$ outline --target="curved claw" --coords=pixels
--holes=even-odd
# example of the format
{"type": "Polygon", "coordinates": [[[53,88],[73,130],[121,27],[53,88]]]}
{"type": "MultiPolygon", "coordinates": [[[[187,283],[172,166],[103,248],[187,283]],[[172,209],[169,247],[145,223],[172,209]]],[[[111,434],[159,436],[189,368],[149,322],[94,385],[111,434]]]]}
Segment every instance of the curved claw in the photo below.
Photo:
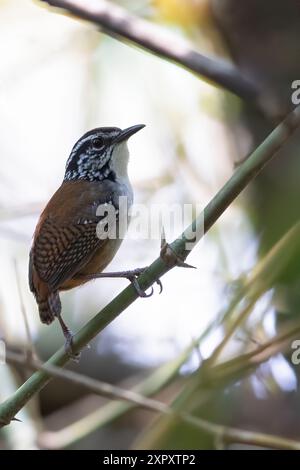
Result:
{"type": "Polygon", "coordinates": [[[157,278],[156,283],[159,287],[159,294],[161,294],[163,290],[163,285],[160,279],[158,279],[157,278]]]}
{"type": "MultiPolygon", "coordinates": [[[[145,298],[150,297],[154,294],[154,290],[152,286],[151,285],[151,290],[148,294],[140,288],[138,281],[136,278],[132,278],[134,279],[130,279],[130,280],[135,288],[139,296],[145,298]]],[[[163,286],[161,281],[159,279],[155,281],[159,287],[159,294],[161,294],[163,290],[163,286]]]]}
{"type": "Polygon", "coordinates": [[[152,296],[154,292],[153,287],[151,287],[151,290],[149,294],[142,290],[136,278],[136,277],[133,276],[133,277],[129,279],[132,283],[136,290],[137,294],[141,297],[146,298],[146,297],[150,297],[152,296]]]}
{"type": "Polygon", "coordinates": [[[73,336],[74,336],[70,331],[70,334],[66,339],[64,347],[66,353],[69,357],[69,358],[75,362],[79,362],[79,361],[81,354],[82,353],[74,353],[73,350],[73,336]]]}
{"type": "Polygon", "coordinates": [[[147,294],[147,293],[143,291],[143,295],[144,293],[143,297],[148,298],[146,297],[150,297],[154,294],[154,290],[152,286],[151,285],[151,289],[150,293],[147,294]]]}
{"type": "MultiPolygon", "coordinates": [[[[141,273],[142,275],[147,268],[148,267],[143,267],[145,268],[138,268],[134,270],[133,269],[135,279],[136,281],[136,277],[135,276],[139,276],[141,273]]],[[[161,281],[160,279],[156,279],[156,283],[159,287],[159,294],[161,294],[163,290],[163,286],[161,281]]],[[[151,293],[147,295],[143,295],[141,296],[144,297],[149,297],[153,295],[153,287],[151,287],[151,293]]],[[[139,294],[140,296],[140,292],[141,290],[139,288],[137,289],[137,286],[135,286],[139,294]]],[[[145,292],[143,293],[145,294],[145,292]]],[[[137,283],[138,285],[138,282],[137,283]]]]}

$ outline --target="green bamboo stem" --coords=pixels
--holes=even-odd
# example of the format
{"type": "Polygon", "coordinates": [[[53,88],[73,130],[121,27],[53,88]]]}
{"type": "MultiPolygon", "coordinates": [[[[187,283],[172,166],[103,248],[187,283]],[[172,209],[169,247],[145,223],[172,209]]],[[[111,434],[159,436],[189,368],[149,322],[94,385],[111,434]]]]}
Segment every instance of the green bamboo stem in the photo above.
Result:
{"type": "MultiPolygon", "coordinates": [[[[257,149],[244,161],[227,182],[186,230],[170,246],[169,254],[173,254],[184,260],[197,243],[214,224],[235,199],[273,157],[280,148],[300,124],[300,106],[286,117],[282,123],[278,125],[257,149]],[[186,245],[187,241],[190,245],[188,251],[186,245]]],[[[133,286],[128,286],[81,329],[74,337],[74,350],[79,351],[131,304],[137,299],[137,294],[133,286]]],[[[33,396],[37,393],[52,379],[46,371],[41,370],[36,372],[10,397],[0,405],[0,426],[8,424],[33,396]]],[[[175,256],[169,256],[168,264],[159,256],[138,279],[141,287],[146,290],[159,278],[176,266],[175,256]]],[[[62,347],[47,361],[47,364],[62,367],[68,362],[69,358],[62,347]]]]}

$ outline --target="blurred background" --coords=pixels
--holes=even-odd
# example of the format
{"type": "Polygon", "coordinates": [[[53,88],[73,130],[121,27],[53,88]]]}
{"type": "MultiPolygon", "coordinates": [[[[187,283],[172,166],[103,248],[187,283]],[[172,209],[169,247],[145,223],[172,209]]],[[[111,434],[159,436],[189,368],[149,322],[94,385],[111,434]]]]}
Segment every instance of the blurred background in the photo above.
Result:
{"type": "MultiPolygon", "coordinates": [[[[0,0],[0,256],[0,336],[11,350],[26,351],[29,347],[24,318],[26,312],[34,347],[40,358],[46,359],[64,343],[58,324],[42,325],[27,282],[28,256],[32,236],[39,213],[62,181],[65,162],[74,143],[85,131],[97,126],[117,126],[122,128],[144,122],[147,127],[129,142],[131,156],[129,173],[134,189],[136,203],[155,204],[191,203],[203,208],[231,175],[235,168],[266,136],[291,107],[292,82],[300,78],[300,6],[297,0],[273,0],[271,8],[258,0],[132,0],[115,2],[130,12],[187,39],[202,53],[231,61],[256,84],[260,94],[260,109],[216,88],[177,66],[101,33],[93,26],[31,0],[0,0]]],[[[143,385],[143,393],[217,423],[297,439],[299,435],[299,368],[291,363],[291,346],[281,349],[250,368],[241,360],[237,369],[219,373],[216,365],[251,351],[290,326],[299,326],[299,245],[290,242],[289,231],[299,220],[299,151],[300,133],[296,132],[276,158],[225,213],[187,259],[197,270],[175,269],[163,278],[163,294],[136,301],[83,351],[80,362],[69,366],[80,373],[130,389],[137,384],[143,385]],[[216,349],[228,335],[219,355],[216,349]],[[207,362],[213,353],[216,363],[207,362]]],[[[17,415],[22,421],[3,428],[0,434],[0,448],[26,449],[43,448],[112,449],[145,448],[216,448],[223,443],[195,429],[142,410],[129,410],[123,403],[107,400],[56,378],[17,415]]],[[[128,284],[126,280],[102,279],[62,295],[64,317],[73,331],[77,331],[128,284]]],[[[132,239],[129,234],[109,267],[110,271],[128,269],[146,265],[158,257],[160,240],[132,239]]],[[[0,365],[0,400],[7,398],[31,373],[24,368],[9,365],[0,365]]],[[[185,228],[179,224],[174,233],[166,234],[170,241],[185,228]]]]}

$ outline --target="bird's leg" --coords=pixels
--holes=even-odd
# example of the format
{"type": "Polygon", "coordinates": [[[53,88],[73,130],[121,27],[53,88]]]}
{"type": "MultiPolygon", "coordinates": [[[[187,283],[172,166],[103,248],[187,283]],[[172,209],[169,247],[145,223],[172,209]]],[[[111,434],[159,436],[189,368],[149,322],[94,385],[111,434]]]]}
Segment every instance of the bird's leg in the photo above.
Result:
{"type": "MultiPolygon", "coordinates": [[[[138,276],[142,274],[149,267],[145,267],[141,268],[138,268],[131,270],[112,272],[99,273],[91,274],[87,274],[77,275],[81,278],[87,280],[91,280],[101,278],[126,278],[131,282],[135,289],[137,293],[140,297],[149,297],[153,295],[153,290],[152,286],[149,294],[142,290],[138,282],[138,276]]],[[[187,268],[196,268],[193,266],[188,264],[176,254],[166,240],[164,229],[162,227],[161,238],[161,242],[160,257],[167,265],[171,267],[175,266],[187,268]]],[[[161,293],[163,289],[160,279],[156,279],[156,283],[159,285],[160,291],[159,293],[161,293]]]]}
{"type": "MultiPolygon", "coordinates": [[[[80,276],[86,279],[111,278],[126,278],[131,282],[135,289],[137,293],[140,297],[149,297],[153,295],[153,290],[152,286],[149,294],[142,290],[138,282],[137,277],[143,273],[148,267],[144,267],[142,268],[138,268],[131,270],[112,272],[99,273],[88,275],[84,275],[80,276]]],[[[160,286],[160,293],[162,292],[163,288],[161,281],[159,279],[155,281],[160,286]]]]}
{"type": "Polygon", "coordinates": [[[65,323],[60,313],[59,314],[55,314],[60,324],[63,334],[65,338],[65,343],[64,347],[66,352],[70,358],[76,362],[78,362],[78,361],[80,357],[80,353],[74,353],[73,350],[73,339],[74,335],[72,332],[65,323]]]}

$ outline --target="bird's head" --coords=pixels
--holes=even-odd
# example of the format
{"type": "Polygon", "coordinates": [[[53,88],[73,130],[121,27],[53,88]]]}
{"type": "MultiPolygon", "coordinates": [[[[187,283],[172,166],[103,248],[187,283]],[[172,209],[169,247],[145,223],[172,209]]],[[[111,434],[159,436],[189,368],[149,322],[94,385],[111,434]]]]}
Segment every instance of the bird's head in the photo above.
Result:
{"type": "Polygon", "coordinates": [[[116,179],[127,177],[127,167],[129,156],[127,145],[127,140],[134,134],[146,126],[141,124],[132,126],[123,130],[116,127],[102,127],[94,129],[84,134],[75,144],[67,161],[64,179],[66,181],[77,180],[100,181],[106,178],[116,179]]]}

